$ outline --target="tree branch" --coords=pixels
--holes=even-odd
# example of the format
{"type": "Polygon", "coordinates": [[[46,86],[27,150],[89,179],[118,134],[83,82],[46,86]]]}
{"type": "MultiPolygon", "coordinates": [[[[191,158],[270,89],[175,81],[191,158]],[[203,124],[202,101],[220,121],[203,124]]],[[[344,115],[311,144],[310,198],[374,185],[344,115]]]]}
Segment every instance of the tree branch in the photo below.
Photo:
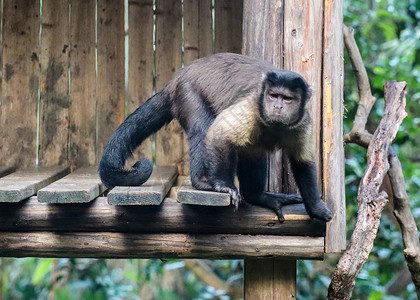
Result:
{"type": "Polygon", "coordinates": [[[393,139],[394,139],[399,127],[406,115],[405,108],[405,82],[400,82],[390,81],[385,84],[385,111],[381,121],[373,136],[368,148],[367,159],[367,168],[360,184],[357,198],[359,210],[356,225],[349,244],[346,250],[338,263],[329,287],[327,299],[349,299],[351,295],[355,282],[357,276],[365,263],[372,248],[380,222],[381,213],[387,202],[387,196],[385,192],[378,193],[384,177],[389,168],[387,153],[393,139]]]}

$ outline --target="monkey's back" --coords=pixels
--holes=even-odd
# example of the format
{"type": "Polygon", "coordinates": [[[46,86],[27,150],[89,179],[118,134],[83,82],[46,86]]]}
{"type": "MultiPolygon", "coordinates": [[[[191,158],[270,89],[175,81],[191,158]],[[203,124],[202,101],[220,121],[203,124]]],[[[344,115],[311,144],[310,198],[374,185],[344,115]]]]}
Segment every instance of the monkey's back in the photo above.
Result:
{"type": "Polygon", "coordinates": [[[213,111],[217,114],[240,99],[249,96],[255,97],[261,93],[263,79],[266,73],[273,70],[277,70],[274,66],[267,62],[253,58],[237,54],[229,53],[219,53],[214,55],[196,60],[179,71],[175,79],[176,85],[181,87],[187,85],[197,91],[206,103],[210,105],[213,111]]]}

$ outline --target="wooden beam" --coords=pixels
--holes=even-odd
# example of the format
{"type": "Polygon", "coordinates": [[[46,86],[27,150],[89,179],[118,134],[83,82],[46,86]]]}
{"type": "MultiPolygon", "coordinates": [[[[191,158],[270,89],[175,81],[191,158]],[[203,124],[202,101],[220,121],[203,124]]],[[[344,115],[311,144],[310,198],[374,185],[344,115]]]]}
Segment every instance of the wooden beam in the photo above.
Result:
{"type": "Polygon", "coordinates": [[[222,193],[210,191],[206,191],[198,190],[192,187],[190,179],[189,178],[184,181],[180,187],[177,192],[177,199],[180,203],[187,204],[197,205],[212,206],[229,206],[231,202],[230,195],[227,193],[222,193]]]}
{"type": "Polygon", "coordinates": [[[213,207],[191,206],[178,203],[176,199],[166,198],[163,204],[159,206],[114,206],[107,204],[107,197],[101,197],[90,203],[64,204],[51,204],[39,203],[36,197],[32,197],[27,201],[17,204],[0,204],[0,231],[81,231],[100,232],[104,231],[127,232],[199,233],[203,234],[212,233],[253,234],[323,236],[325,232],[325,223],[312,220],[307,216],[303,205],[297,205],[285,206],[283,210],[286,219],[285,223],[279,223],[276,216],[271,210],[249,205],[241,206],[236,213],[231,207],[213,207]]]}
{"type": "Polygon", "coordinates": [[[278,256],[294,258],[319,259],[323,258],[324,244],[324,238],[273,236],[257,236],[245,235],[199,234],[195,235],[187,234],[143,234],[100,232],[58,232],[0,232],[0,257],[84,257],[107,258],[191,258],[228,259],[250,257],[269,257],[278,256]]]}

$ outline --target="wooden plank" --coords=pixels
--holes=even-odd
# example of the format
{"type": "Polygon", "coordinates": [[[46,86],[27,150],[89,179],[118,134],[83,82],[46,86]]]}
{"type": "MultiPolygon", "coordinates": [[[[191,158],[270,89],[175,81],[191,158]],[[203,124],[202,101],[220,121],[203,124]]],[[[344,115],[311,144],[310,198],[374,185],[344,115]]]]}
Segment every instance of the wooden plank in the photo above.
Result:
{"type": "Polygon", "coordinates": [[[98,0],[97,5],[97,104],[97,124],[96,159],[99,160],[104,147],[115,130],[125,117],[125,97],[124,93],[125,77],[124,45],[125,41],[124,24],[124,0],[98,0]]]}
{"type": "Polygon", "coordinates": [[[0,107],[0,140],[4,142],[0,143],[0,160],[2,164],[10,166],[18,164],[22,167],[36,164],[37,113],[39,70],[39,34],[40,20],[39,15],[40,11],[39,0],[12,0],[3,2],[3,38],[2,95],[0,107]]]}
{"type": "Polygon", "coordinates": [[[42,189],[38,193],[38,201],[45,203],[84,203],[89,202],[97,197],[107,189],[102,183],[97,172],[97,167],[86,167],[78,169],[74,172],[42,189]]]}
{"type": "MultiPolygon", "coordinates": [[[[182,59],[182,3],[178,0],[156,0],[156,91],[160,91],[174,76],[177,70],[181,67],[182,59]]],[[[173,121],[168,125],[163,127],[156,135],[156,165],[177,165],[182,172],[183,154],[183,132],[178,122],[173,121]]]]}
{"type": "Polygon", "coordinates": [[[323,80],[323,100],[323,114],[322,118],[323,138],[323,196],[327,203],[327,205],[334,213],[333,219],[327,223],[326,252],[339,252],[345,249],[346,245],[346,213],[344,175],[343,122],[343,76],[344,72],[343,59],[342,14],[343,4],[342,0],[324,1],[324,33],[323,80]]]}
{"type": "Polygon", "coordinates": [[[44,187],[69,173],[69,167],[61,167],[55,166],[53,167],[32,167],[25,169],[23,169],[4,177],[0,179],[0,202],[18,202],[31,196],[36,194],[38,190],[44,187]]]}
{"type": "Polygon", "coordinates": [[[244,274],[245,299],[296,299],[296,260],[279,258],[277,259],[245,259],[244,274]]]}
{"type": "MultiPolygon", "coordinates": [[[[153,0],[134,0],[128,2],[128,31],[129,45],[128,68],[128,86],[127,97],[128,95],[127,109],[128,113],[132,113],[135,109],[146,101],[153,94],[154,76],[154,60],[153,37],[154,16],[153,7],[153,0]]],[[[134,159],[129,161],[128,165],[133,165],[141,156],[152,160],[153,153],[152,146],[152,138],[147,138],[133,154],[134,159]]]]}
{"type": "MultiPolygon", "coordinates": [[[[257,58],[264,59],[272,63],[279,68],[283,68],[283,60],[284,10],[283,1],[249,0],[244,0],[243,43],[243,54],[257,58]]],[[[269,176],[267,184],[267,190],[274,192],[279,192],[283,191],[283,165],[282,167],[283,157],[281,150],[269,156],[269,176]]]]}
{"type": "Polygon", "coordinates": [[[0,257],[21,257],[25,256],[46,257],[85,257],[108,258],[190,258],[227,259],[251,257],[275,257],[279,256],[292,258],[321,259],[323,256],[324,242],[323,238],[271,236],[227,235],[212,234],[208,235],[174,234],[141,234],[98,232],[93,233],[87,232],[82,233],[62,232],[0,232],[0,257]]]}
{"type": "Polygon", "coordinates": [[[272,210],[250,205],[243,205],[235,213],[231,207],[212,207],[185,205],[178,203],[176,199],[166,198],[161,206],[118,206],[108,205],[106,197],[100,197],[89,203],[80,203],[60,205],[55,205],[38,202],[37,197],[32,197],[27,201],[20,203],[0,204],[0,231],[68,231],[109,232],[176,233],[217,234],[261,234],[295,236],[299,235],[321,237],[325,236],[325,223],[310,219],[302,204],[286,206],[282,209],[285,216],[285,223],[280,223],[272,210]]]}
{"type": "Polygon", "coordinates": [[[226,52],[241,53],[242,43],[242,27],[243,5],[243,0],[219,0],[214,2],[215,18],[215,52],[226,52]]]}
{"type": "Polygon", "coordinates": [[[4,177],[4,176],[8,175],[16,170],[16,167],[12,166],[14,167],[0,167],[0,177],[4,177]]]}
{"type": "Polygon", "coordinates": [[[172,186],[176,179],[178,174],[176,166],[159,166],[154,169],[150,178],[141,186],[116,186],[108,195],[108,203],[114,205],[160,205],[172,186]]]}
{"type": "Polygon", "coordinates": [[[60,165],[67,164],[68,152],[68,138],[69,118],[68,114],[69,104],[69,1],[42,0],[42,21],[40,61],[41,73],[40,84],[39,139],[39,165],[60,165]]]}
{"type": "Polygon", "coordinates": [[[184,181],[180,188],[178,190],[177,194],[177,198],[178,202],[185,204],[201,205],[208,206],[229,206],[231,202],[230,195],[227,193],[222,193],[210,191],[204,191],[195,189],[191,186],[191,182],[189,179],[184,181]]]}
{"type": "Polygon", "coordinates": [[[70,148],[69,159],[70,163],[73,167],[90,166],[94,165],[96,160],[95,146],[96,140],[96,32],[96,24],[95,20],[96,0],[70,0],[71,4],[70,35],[70,77],[71,75],[70,90],[69,125],[69,144],[70,148]]]}

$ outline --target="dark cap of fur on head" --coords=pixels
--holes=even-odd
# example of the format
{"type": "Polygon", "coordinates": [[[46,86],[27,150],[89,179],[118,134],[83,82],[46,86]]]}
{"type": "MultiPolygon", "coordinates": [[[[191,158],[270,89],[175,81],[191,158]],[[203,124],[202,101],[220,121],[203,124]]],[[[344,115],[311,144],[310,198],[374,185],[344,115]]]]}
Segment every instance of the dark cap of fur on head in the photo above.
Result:
{"type": "Polygon", "coordinates": [[[302,89],[302,98],[305,102],[309,99],[311,95],[311,91],[310,87],[304,78],[300,75],[296,73],[291,71],[281,70],[271,71],[266,74],[266,81],[273,85],[278,86],[283,86],[288,88],[293,91],[298,89],[302,89]]]}

